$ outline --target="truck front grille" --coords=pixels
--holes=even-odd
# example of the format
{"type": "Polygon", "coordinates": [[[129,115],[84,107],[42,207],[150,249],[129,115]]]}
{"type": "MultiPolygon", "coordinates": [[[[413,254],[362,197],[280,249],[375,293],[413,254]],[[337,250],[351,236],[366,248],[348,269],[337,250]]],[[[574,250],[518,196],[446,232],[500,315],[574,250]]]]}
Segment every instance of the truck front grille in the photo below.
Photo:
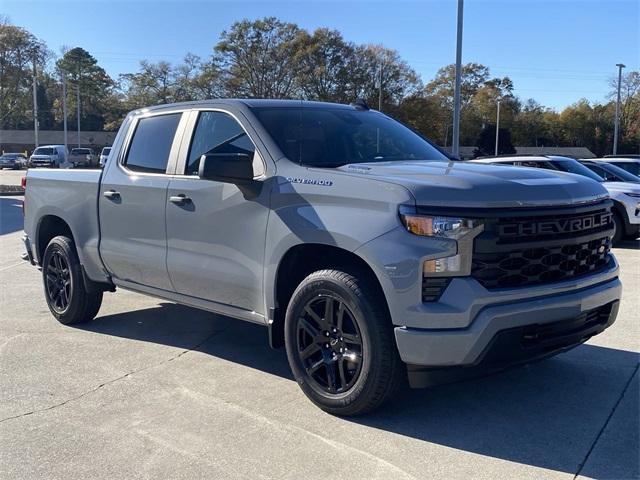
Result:
{"type": "Polygon", "coordinates": [[[547,283],[563,280],[597,271],[607,265],[611,242],[609,236],[581,243],[568,243],[564,245],[512,250],[507,252],[493,253],[479,253],[474,255],[472,266],[472,276],[487,288],[514,287],[547,283]]]}
{"type": "Polygon", "coordinates": [[[592,206],[544,210],[532,212],[513,210],[503,216],[492,216],[485,219],[485,231],[475,239],[471,276],[488,289],[530,286],[556,282],[596,272],[605,268],[608,263],[613,231],[613,219],[610,212],[611,202],[601,202],[592,206]]]}

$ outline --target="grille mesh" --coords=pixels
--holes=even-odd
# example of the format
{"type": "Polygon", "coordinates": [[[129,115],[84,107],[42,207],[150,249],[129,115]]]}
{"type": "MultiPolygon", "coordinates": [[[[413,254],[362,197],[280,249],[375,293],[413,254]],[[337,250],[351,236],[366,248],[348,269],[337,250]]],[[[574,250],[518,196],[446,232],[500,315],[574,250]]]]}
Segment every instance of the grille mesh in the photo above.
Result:
{"type": "Polygon", "coordinates": [[[608,263],[611,244],[609,236],[598,239],[576,243],[571,243],[550,247],[543,246],[534,248],[517,249],[495,253],[474,253],[471,275],[487,289],[535,285],[558,281],[590,273],[603,268],[608,263]]]}

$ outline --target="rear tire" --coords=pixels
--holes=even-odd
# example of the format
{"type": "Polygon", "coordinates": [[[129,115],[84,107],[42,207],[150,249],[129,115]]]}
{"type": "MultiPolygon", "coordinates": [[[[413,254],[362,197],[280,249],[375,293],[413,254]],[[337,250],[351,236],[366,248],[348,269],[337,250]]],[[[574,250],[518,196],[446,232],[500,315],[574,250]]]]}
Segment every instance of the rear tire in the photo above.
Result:
{"type": "Polygon", "coordinates": [[[406,377],[406,371],[397,351],[392,325],[378,285],[363,271],[346,272],[335,270],[322,270],[313,273],[304,279],[294,292],[288,306],[285,321],[285,341],[288,360],[295,378],[301,388],[310,400],[324,411],[337,415],[360,415],[374,410],[390,399],[406,377]]]}
{"type": "Polygon", "coordinates": [[[102,289],[94,288],[87,289],[84,278],[81,265],[78,258],[73,240],[65,236],[57,236],[50,241],[45,251],[42,262],[42,269],[45,297],[49,308],[54,317],[62,324],[69,325],[87,322],[93,319],[99,311],[103,295],[102,289]]]}
{"type": "Polygon", "coordinates": [[[614,225],[614,233],[612,239],[612,244],[615,245],[619,243],[624,237],[625,231],[625,225],[624,221],[622,217],[618,212],[614,211],[613,213],[614,225]]]}

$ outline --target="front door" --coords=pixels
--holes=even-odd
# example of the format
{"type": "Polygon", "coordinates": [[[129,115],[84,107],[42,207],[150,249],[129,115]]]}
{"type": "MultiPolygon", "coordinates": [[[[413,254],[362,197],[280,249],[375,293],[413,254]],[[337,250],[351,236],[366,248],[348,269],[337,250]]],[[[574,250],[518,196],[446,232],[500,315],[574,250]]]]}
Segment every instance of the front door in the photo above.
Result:
{"type": "Polygon", "coordinates": [[[125,149],[126,155],[106,166],[99,195],[99,212],[101,231],[100,251],[104,262],[114,279],[171,291],[172,287],[166,267],[166,229],[165,223],[166,197],[169,180],[166,172],[181,114],[173,113],[146,117],[138,120],[132,137],[125,149]]]}
{"type": "Polygon", "coordinates": [[[201,179],[197,176],[200,157],[206,153],[246,153],[254,156],[254,172],[261,169],[262,162],[251,139],[237,120],[229,114],[221,111],[203,111],[198,113],[197,121],[183,170],[171,179],[167,194],[167,265],[172,284],[177,292],[263,315],[262,281],[264,257],[264,246],[268,213],[268,193],[265,188],[248,192],[233,184],[201,179]]]}

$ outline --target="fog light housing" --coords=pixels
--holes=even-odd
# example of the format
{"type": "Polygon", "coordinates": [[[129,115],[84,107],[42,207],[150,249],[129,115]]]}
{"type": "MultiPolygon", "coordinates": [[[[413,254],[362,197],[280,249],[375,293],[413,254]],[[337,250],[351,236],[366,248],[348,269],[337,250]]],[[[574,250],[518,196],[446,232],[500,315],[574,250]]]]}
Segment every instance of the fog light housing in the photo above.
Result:
{"type": "Polygon", "coordinates": [[[422,302],[433,302],[439,300],[444,291],[447,287],[451,279],[452,278],[440,277],[423,277],[422,284],[422,302]]]}

